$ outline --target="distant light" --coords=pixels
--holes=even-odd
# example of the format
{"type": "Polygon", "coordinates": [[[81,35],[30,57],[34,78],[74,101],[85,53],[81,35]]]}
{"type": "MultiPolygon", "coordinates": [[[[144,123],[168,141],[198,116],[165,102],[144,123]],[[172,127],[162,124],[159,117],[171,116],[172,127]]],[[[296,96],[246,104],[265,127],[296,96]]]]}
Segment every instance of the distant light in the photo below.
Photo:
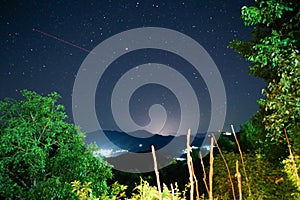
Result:
{"type": "MultiPolygon", "coordinates": [[[[210,151],[210,145],[205,145],[200,147],[202,148],[200,149],[203,149],[209,151],[210,151]]],[[[215,147],[213,144],[213,149],[215,147]]]]}
{"type": "Polygon", "coordinates": [[[143,145],[144,144],[139,144],[139,147],[142,147],[143,145]]]}
{"type": "MultiPolygon", "coordinates": [[[[192,151],[194,149],[199,149],[199,147],[195,146],[191,146],[192,151]]],[[[183,149],[185,150],[182,150],[183,154],[186,154],[187,153],[187,149],[183,149]]]]}
{"type": "Polygon", "coordinates": [[[232,135],[232,133],[230,132],[224,132],[221,134],[228,136],[232,135]]]}
{"type": "Polygon", "coordinates": [[[100,156],[98,155],[106,157],[110,157],[113,151],[113,149],[100,149],[94,152],[95,157],[96,156],[100,156]]]}
{"type": "Polygon", "coordinates": [[[93,152],[94,156],[98,157],[97,156],[108,158],[111,157],[114,157],[121,154],[129,152],[127,151],[129,150],[121,149],[116,150],[110,149],[98,149],[98,150],[93,152]]]}

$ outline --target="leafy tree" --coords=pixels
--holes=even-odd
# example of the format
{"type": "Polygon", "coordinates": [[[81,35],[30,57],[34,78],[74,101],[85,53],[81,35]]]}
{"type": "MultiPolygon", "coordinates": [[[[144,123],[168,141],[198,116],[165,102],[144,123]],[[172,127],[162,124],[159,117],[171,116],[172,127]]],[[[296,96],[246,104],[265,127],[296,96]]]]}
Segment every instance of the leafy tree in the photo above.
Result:
{"type": "Polygon", "coordinates": [[[111,169],[106,163],[95,157],[85,148],[83,140],[84,136],[74,125],[66,122],[67,115],[63,112],[64,107],[56,104],[59,97],[58,93],[52,93],[45,97],[41,96],[34,92],[25,90],[21,92],[25,100],[6,99],[0,103],[0,199],[76,199],[76,195],[72,191],[71,182],[75,180],[83,182],[93,182],[93,190],[98,196],[111,194],[111,190],[105,181],[112,176],[111,169]]]}
{"type": "Polygon", "coordinates": [[[256,0],[256,5],[248,7],[244,6],[242,9],[242,18],[246,26],[253,26],[253,38],[249,41],[234,41],[229,45],[240,53],[247,60],[252,62],[249,73],[264,79],[269,84],[263,91],[265,98],[258,101],[260,105],[259,113],[262,117],[263,128],[266,134],[266,138],[269,143],[277,143],[282,144],[285,140],[284,129],[286,129],[294,149],[299,155],[300,139],[300,87],[300,56],[299,52],[300,42],[300,1],[296,0],[256,0]]]}
{"type": "Polygon", "coordinates": [[[247,151],[259,150],[260,146],[261,146],[262,140],[258,137],[262,135],[262,134],[256,125],[256,124],[253,123],[252,120],[250,120],[242,126],[241,127],[240,133],[239,135],[239,139],[241,146],[242,149],[243,147],[243,150],[249,152],[247,151]]]}
{"type": "Polygon", "coordinates": [[[218,144],[221,148],[223,152],[233,152],[237,151],[237,148],[234,141],[228,137],[223,135],[219,135],[221,136],[219,137],[217,143],[218,141],[218,144]]]}

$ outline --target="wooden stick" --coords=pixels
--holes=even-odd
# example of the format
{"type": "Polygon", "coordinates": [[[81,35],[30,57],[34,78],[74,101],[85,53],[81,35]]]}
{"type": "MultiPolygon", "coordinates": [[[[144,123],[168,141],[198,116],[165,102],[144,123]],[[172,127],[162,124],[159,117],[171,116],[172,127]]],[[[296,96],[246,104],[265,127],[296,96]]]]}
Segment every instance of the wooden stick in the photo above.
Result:
{"type": "Polygon", "coordinates": [[[194,184],[193,175],[192,162],[192,158],[190,154],[191,150],[192,152],[190,145],[190,133],[191,135],[190,131],[192,130],[188,129],[187,138],[186,147],[187,145],[187,162],[189,173],[190,189],[190,200],[193,200],[194,198],[194,184]]]}
{"type": "Polygon", "coordinates": [[[229,179],[231,184],[232,189],[233,199],[236,200],[235,192],[234,189],[234,185],[231,177],[231,173],[229,167],[223,154],[220,148],[214,135],[213,133],[212,135],[213,137],[217,148],[219,151],[221,158],[222,156],[223,161],[225,164],[228,174],[229,179]]]}
{"type": "Polygon", "coordinates": [[[171,184],[171,188],[172,196],[172,200],[175,200],[175,194],[172,182],[171,184]]]}
{"type": "Polygon", "coordinates": [[[210,164],[209,179],[209,200],[213,200],[213,190],[212,192],[213,186],[213,159],[214,161],[213,152],[213,137],[211,137],[210,148],[210,164]]]}
{"type": "Polygon", "coordinates": [[[200,197],[198,183],[196,176],[194,172],[194,168],[192,163],[192,171],[195,184],[196,198],[197,200],[201,198],[200,197]]]}
{"type": "Polygon", "coordinates": [[[205,166],[204,165],[202,155],[200,150],[199,155],[200,159],[203,172],[203,181],[207,192],[209,195],[209,190],[206,179],[206,175],[205,166]]]}
{"type": "Polygon", "coordinates": [[[240,155],[243,169],[245,177],[245,178],[247,185],[248,189],[249,197],[251,197],[251,190],[248,177],[246,171],[244,161],[242,152],[238,141],[236,135],[233,125],[231,125],[231,128],[236,142],[240,155]]]}
{"type": "Polygon", "coordinates": [[[237,177],[238,182],[239,196],[239,200],[242,200],[242,186],[241,179],[241,175],[238,168],[238,160],[236,160],[236,172],[235,177],[237,177]]]}
{"type": "Polygon", "coordinates": [[[198,187],[198,183],[194,170],[192,158],[190,154],[191,151],[192,153],[192,148],[190,146],[190,133],[191,135],[190,130],[191,132],[190,128],[188,131],[187,140],[187,149],[191,149],[190,150],[188,153],[189,160],[188,165],[190,165],[189,170],[190,168],[189,172],[191,172],[193,179],[193,183],[195,183],[195,189],[194,189],[196,192],[196,199],[200,199],[200,196],[198,187]]]}
{"type": "Polygon", "coordinates": [[[160,182],[159,173],[157,166],[156,156],[155,153],[155,149],[153,145],[151,145],[152,152],[154,163],[154,169],[156,176],[157,183],[159,195],[159,200],[162,200],[162,195],[160,182]]]}

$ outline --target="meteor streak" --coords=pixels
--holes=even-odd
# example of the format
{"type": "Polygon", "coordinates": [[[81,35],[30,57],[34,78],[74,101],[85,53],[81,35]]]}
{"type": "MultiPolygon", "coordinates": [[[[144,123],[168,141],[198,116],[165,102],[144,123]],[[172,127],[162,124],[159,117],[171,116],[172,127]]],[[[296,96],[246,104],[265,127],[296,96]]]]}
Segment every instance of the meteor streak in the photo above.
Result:
{"type": "Polygon", "coordinates": [[[95,52],[89,50],[74,44],[70,42],[57,37],[53,35],[42,31],[38,29],[33,28],[32,31],[34,31],[42,34],[46,36],[54,39],[64,43],[68,45],[72,46],[84,51],[89,53],[96,54],[95,52]]]}

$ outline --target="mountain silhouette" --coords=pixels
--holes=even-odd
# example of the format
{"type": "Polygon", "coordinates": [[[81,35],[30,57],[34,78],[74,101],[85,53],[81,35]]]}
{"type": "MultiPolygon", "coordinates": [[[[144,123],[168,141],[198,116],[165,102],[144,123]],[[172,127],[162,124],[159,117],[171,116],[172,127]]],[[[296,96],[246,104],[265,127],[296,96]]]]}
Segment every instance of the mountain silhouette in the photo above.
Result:
{"type": "MultiPolygon", "coordinates": [[[[117,148],[126,150],[133,153],[146,152],[151,152],[151,145],[154,145],[155,149],[158,150],[168,146],[168,150],[173,152],[177,154],[181,154],[182,150],[186,148],[186,135],[181,135],[177,136],[156,134],[151,133],[145,130],[140,130],[128,133],[123,132],[119,131],[106,130],[104,131],[97,131],[87,134],[86,141],[85,139],[86,144],[97,143],[98,147],[104,149],[111,149],[115,150],[117,148]]],[[[198,133],[192,138],[190,146],[201,146],[203,141],[206,134],[204,133],[198,133]]]]}

